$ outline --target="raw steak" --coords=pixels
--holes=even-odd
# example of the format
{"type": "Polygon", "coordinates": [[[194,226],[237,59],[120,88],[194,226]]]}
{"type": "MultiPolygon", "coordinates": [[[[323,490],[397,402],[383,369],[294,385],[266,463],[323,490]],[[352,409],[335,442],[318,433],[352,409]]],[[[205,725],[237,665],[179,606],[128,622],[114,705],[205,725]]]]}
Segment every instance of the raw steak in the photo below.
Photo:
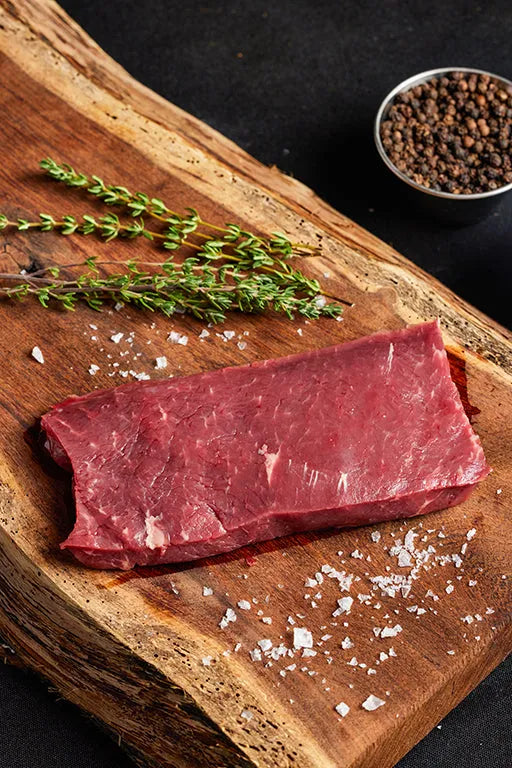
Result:
{"type": "Polygon", "coordinates": [[[381,333],[341,345],[283,358],[176,379],[138,382],[66,400],[41,419],[54,460],[73,471],[77,524],[62,546],[90,567],[127,569],[137,565],[190,560],[231,550],[246,544],[294,532],[337,526],[353,526],[426,513],[460,503],[489,471],[480,443],[469,423],[452,380],[437,321],[394,332],[381,333]]]}

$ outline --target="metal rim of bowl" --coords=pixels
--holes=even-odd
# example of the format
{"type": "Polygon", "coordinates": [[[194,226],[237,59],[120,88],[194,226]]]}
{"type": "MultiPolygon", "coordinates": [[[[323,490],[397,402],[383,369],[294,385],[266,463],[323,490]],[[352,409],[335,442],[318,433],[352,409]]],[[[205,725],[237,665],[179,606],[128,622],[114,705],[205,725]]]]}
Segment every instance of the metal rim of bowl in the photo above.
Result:
{"type": "Polygon", "coordinates": [[[449,200],[464,201],[471,201],[489,198],[512,190],[512,182],[492,190],[486,192],[466,194],[457,194],[433,190],[417,183],[399,170],[390,159],[383,146],[380,135],[380,127],[387,109],[391,106],[394,99],[398,94],[409,90],[415,86],[428,81],[435,77],[454,72],[462,72],[486,75],[497,80],[507,87],[512,88],[512,81],[490,72],[483,70],[465,67],[445,67],[425,71],[404,80],[389,92],[380,105],[374,123],[374,139],[379,155],[388,168],[401,180],[416,190],[432,196],[449,200]]]}

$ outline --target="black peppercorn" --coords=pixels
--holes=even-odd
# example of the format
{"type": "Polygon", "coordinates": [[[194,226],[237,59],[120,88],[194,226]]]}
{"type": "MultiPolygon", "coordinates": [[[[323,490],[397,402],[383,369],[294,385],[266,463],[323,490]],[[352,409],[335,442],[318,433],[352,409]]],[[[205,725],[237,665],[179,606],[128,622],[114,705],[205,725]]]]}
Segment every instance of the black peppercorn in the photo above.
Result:
{"type": "Polygon", "coordinates": [[[384,149],[398,169],[419,184],[431,189],[458,194],[468,194],[492,190],[512,182],[512,88],[506,88],[498,81],[490,76],[471,73],[452,72],[414,87],[408,91],[398,94],[381,126],[380,133],[384,149]]]}

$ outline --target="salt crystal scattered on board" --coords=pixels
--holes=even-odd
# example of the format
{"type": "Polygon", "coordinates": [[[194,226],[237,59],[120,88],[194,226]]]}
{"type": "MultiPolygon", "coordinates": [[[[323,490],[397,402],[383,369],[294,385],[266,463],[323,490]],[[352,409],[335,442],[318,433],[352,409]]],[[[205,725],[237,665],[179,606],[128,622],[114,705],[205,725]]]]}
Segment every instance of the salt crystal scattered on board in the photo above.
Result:
{"type": "Polygon", "coordinates": [[[225,613],[220,622],[219,621],[219,626],[221,629],[225,629],[229,623],[236,621],[237,617],[235,611],[231,608],[227,608],[225,613]]]}
{"type": "Polygon", "coordinates": [[[244,709],[241,713],[241,717],[249,721],[254,717],[253,713],[249,710],[244,709]]]}
{"type": "Polygon", "coordinates": [[[213,659],[213,657],[211,656],[207,656],[202,658],[202,664],[205,666],[210,666],[213,659]]]}
{"type": "Polygon", "coordinates": [[[100,367],[99,366],[95,364],[91,364],[88,370],[88,373],[91,375],[95,375],[100,369],[100,367]]]}
{"type": "Polygon", "coordinates": [[[293,632],[293,645],[294,649],[307,648],[313,648],[313,640],[312,633],[305,628],[294,627],[293,632]]]}
{"type": "Polygon", "coordinates": [[[340,702],[339,704],[334,707],[336,711],[341,717],[345,717],[348,713],[350,711],[350,707],[344,702],[340,702]]]}
{"type": "Polygon", "coordinates": [[[168,336],[167,340],[174,344],[186,346],[188,343],[188,336],[180,334],[180,333],[175,331],[171,331],[168,336]]]}
{"type": "Polygon", "coordinates": [[[159,370],[167,368],[168,362],[166,357],[165,356],[161,356],[156,358],[155,363],[155,367],[158,371],[159,370]]]}
{"type": "Polygon", "coordinates": [[[237,604],[240,609],[246,611],[250,610],[251,608],[251,604],[249,601],[245,600],[240,600],[237,604]]]}
{"type": "Polygon", "coordinates": [[[336,616],[344,613],[346,614],[350,613],[353,603],[353,598],[349,596],[338,599],[337,602],[339,608],[334,611],[333,615],[336,616]]]}
{"type": "Polygon", "coordinates": [[[373,531],[371,534],[371,540],[376,543],[378,543],[381,539],[381,533],[378,531],[373,531]]]}
{"type": "Polygon", "coordinates": [[[387,637],[394,637],[401,632],[402,632],[402,628],[400,624],[397,624],[393,627],[389,627],[387,626],[382,629],[379,636],[383,639],[387,637]]]}
{"type": "Polygon", "coordinates": [[[43,354],[41,350],[38,346],[34,346],[31,352],[32,357],[38,362],[41,364],[44,364],[44,358],[43,354]]]}
{"type": "Polygon", "coordinates": [[[361,705],[365,710],[369,711],[373,711],[385,704],[385,701],[374,695],[370,694],[365,701],[361,705]]]}
{"type": "Polygon", "coordinates": [[[113,343],[118,344],[120,343],[124,336],[124,333],[120,332],[117,333],[112,335],[111,335],[110,339],[113,343]]]}

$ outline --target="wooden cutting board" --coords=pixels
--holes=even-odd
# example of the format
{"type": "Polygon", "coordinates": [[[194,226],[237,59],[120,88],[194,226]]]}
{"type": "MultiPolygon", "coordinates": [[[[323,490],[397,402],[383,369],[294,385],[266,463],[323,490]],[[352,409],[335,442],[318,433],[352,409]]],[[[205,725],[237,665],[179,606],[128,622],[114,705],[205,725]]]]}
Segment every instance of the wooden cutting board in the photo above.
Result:
{"type": "MultiPolygon", "coordinates": [[[[275,317],[235,317],[201,342],[198,322],[181,317],[171,322],[133,310],[67,313],[41,310],[35,303],[1,304],[0,499],[0,633],[22,662],[38,671],[72,701],[104,722],[141,762],[155,766],[204,767],[384,768],[391,766],[473,688],[510,650],[510,565],[512,470],[512,348],[509,334],[387,246],[318,199],[312,191],[273,168],[265,168],[219,134],[141,86],[108,57],[55,4],[46,0],[0,0],[1,138],[0,209],[10,216],[99,211],[93,201],[42,178],[36,165],[47,154],[115,182],[156,194],[179,208],[191,204],[213,222],[237,221],[259,231],[283,230],[296,239],[322,243],[322,258],[308,261],[308,273],[322,278],[333,293],[355,302],[342,321],[293,322],[275,317]],[[342,342],[382,328],[394,328],[439,316],[460,388],[494,472],[463,506],[416,520],[348,531],[296,536],[199,563],[118,573],[85,570],[57,547],[72,525],[69,478],[44,459],[34,439],[34,420],[66,395],[122,383],[121,370],[181,375],[342,342]],[[383,593],[370,578],[408,574],[411,568],[399,567],[393,545],[412,529],[416,534],[414,559],[428,557],[409,595],[383,593]],[[312,631],[316,655],[250,658],[260,639],[291,648],[293,625],[312,631]],[[332,617],[341,588],[326,566],[353,574],[351,614],[332,617]],[[372,713],[360,705],[372,693],[386,702],[372,713]],[[186,347],[166,341],[171,328],[189,337],[186,347]],[[237,620],[223,630],[218,625],[227,608],[235,609],[237,620]],[[376,629],[399,624],[395,637],[379,637],[376,629]],[[155,357],[168,357],[168,370],[155,371],[155,357]],[[333,708],[342,701],[351,708],[343,720],[333,708]],[[46,362],[40,365],[29,354],[38,344],[46,362]],[[229,342],[216,335],[226,329],[237,333],[229,342]],[[119,331],[126,335],[117,346],[109,338],[119,331]],[[236,607],[241,599],[252,603],[249,612],[236,607]],[[88,371],[92,362],[101,368],[93,378],[88,371]],[[322,573],[315,587],[304,583],[322,573]]],[[[136,257],[141,247],[137,242],[110,242],[43,234],[8,233],[0,238],[2,269],[15,270],[37,264],[74,262],[97,252],[114,259],[136,257]]]]}

